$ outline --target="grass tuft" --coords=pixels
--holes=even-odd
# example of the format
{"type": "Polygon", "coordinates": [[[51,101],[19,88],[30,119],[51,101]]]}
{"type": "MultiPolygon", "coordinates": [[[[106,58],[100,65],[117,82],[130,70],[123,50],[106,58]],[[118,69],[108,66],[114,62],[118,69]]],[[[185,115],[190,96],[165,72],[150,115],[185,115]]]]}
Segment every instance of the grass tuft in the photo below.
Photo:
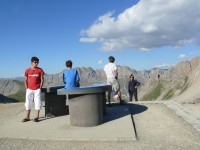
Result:
{"type": "Polygon", "coordinates": [[[175,90],[173,88],[171,89],[165,94],[163,98],[164,100],[168,100],[171,99],[174,94],[175,90]]]}
{"type": "Polygon", "coordinates": [[[141,101],[142,99],[142,101],[155,100],[161,95],[163,89],[163,85],[160,81],[153,91],[149,93],[142,97],[141,101]]]}

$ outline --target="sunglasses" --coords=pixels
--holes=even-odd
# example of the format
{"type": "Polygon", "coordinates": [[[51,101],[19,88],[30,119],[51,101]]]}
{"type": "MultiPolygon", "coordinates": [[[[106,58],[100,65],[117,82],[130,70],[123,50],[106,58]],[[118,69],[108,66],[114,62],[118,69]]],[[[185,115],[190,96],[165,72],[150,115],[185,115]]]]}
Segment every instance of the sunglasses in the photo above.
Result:
{"type": "Polygon", "coordinates": [[[35,65],[36,64],[40,63],[38,61],[34,61],[35,65]]]}

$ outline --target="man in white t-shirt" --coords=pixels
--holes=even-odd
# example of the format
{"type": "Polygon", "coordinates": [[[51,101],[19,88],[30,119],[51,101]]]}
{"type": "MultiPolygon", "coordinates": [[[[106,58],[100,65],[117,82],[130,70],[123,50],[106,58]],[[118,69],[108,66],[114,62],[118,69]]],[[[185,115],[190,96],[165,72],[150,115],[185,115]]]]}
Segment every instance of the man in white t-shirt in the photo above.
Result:
{"type": "MultiPolygon", "coordinates": [[[[112,86],[112,91],[114,91],[114,98],[116,102],[119,102],[119,95],[120,97],[119,92],[120,94],[119,88],[120,90],[119,84],[117,80],[118,76],[118,70],[116,64],[113,62],[115,62],[115,58],[112,56],[110,56],[109,59],[109,63],[105,65],[104,70],[106,74],[107,78],[107,84],[112,86]]],[[[108,99],[109,105],[110,107],[110,93],[111,95],[110,91],[108,94],[108,99]]]]}

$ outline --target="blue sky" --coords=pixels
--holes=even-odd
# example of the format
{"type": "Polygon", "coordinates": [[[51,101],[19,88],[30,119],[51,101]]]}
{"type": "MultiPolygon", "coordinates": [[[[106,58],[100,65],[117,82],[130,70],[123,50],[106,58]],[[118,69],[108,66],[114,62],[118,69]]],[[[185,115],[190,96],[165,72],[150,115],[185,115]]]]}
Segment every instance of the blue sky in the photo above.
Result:
{"type": "Polygon", "coordinates": [[[65,69],[65,61],[71,59],[73,62],[73,67],[91,67],[95,69],[103,68],[108,61],[110,54],[116,58],[116,64],[124,66],[128,66],[134,69],[139,70],[150,69],[156,67],[168,67],[185,60],[191,60],[192,58],[200,55],[200,1],[196,0],[139,0],[59,0],[0,0],[0,48],[1,60],[0,58],[1,68],[0,77],[8,77],[23,76],[25,69],[31,66],[30,62],[31,56],[37,56],[40,60],[39,66],[43,68],[46,73],[51,74],[57,73],[65,69]]]}

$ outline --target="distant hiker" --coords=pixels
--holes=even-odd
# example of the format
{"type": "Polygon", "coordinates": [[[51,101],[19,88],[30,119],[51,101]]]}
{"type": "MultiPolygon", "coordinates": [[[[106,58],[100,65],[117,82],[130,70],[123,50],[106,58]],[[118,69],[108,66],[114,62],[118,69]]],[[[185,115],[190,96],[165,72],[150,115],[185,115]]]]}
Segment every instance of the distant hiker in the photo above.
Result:
{"type": "MultiPolygon", "coordinates": [[[[110,56],[109,59],[109,63],[105,65],[104,70],[106,74],[107,80],[107,84],[112,86],[112,91],[114,91],[114,98],[116,102],[121,102],[120,99],[120,89],[119,84],[117,78],[118,80],[118,70],[116,64],[113,62],[115,62],[115,58],[112,56],[110,56]]],[[[110,102],[110,94],[112,93],[108,92],[108,98],[109,106],[111,105],[110,102]]]]}
{"type": "Polygon", "coordinates": [[[160,74],[158,74],[158,81],[160,78],[160,74]]]}
{"type": "Polygon", "coordinates": [[[137,93],[137,89],[140,84],[137,80],[134,79],[134,75],[132,74],[131,73],[130,78],[128,85],[129,96],[129,100],[132,101],[132,98],[134,94],[135,101],[138,101],[137,93]]]}
{"type": "Polygon", "coordinates": [[[36,122],[38,122],[40,110],[42,109],[41,94],[41,89],[43,85],[44,81],[44,74],[45,74],[42,68],[37,67],[39,63],[39,59],[36,57],[32,57],[31,60],[31,67],[27,69],[26,68],[25,75],[25,81],[24,79],[26,90],[26,96],[25,107],[27,112],[26,113],[26,118],[25,118],[21,121],[24,122],[30,121],[30,114],[32,106],[33,100],[35,104],[36,116],[33,121],[36,122]]]}
{"type": "Polygon", "coordinates": [[[73,61],[69,60],[67,61],[66,62],[66,67],[68,68],[64,71],[63,76],[63,81],[65,85],[66,90],[67,89],[74,88],[81,86],[79,84],[80,78],[77,70],[76,69],[72,69],[72,62],[73,61]]]}

